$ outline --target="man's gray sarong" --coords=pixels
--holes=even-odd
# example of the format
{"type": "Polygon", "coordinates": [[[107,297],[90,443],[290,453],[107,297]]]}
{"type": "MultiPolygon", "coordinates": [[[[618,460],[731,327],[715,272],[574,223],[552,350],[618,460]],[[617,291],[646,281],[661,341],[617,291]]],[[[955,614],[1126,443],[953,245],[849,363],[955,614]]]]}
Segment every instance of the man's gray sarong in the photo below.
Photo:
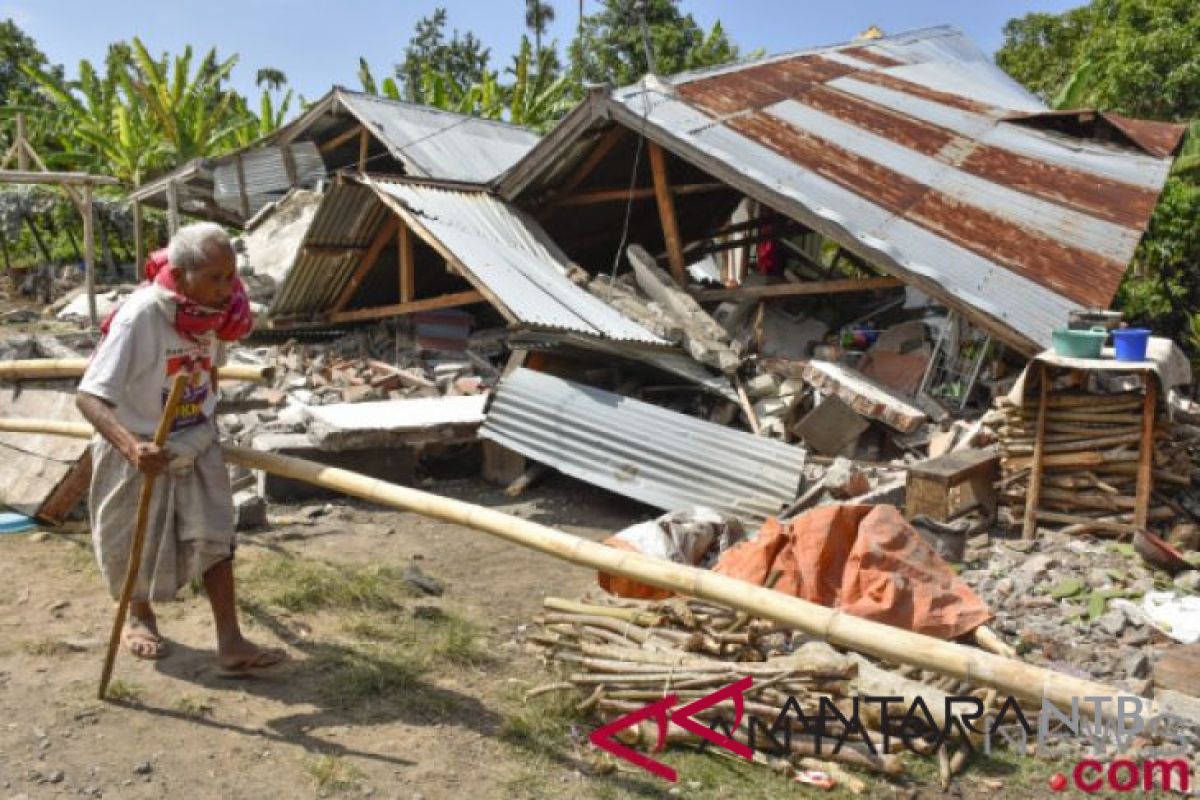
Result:
{"type": "MultiPolygon", "coordinates": [[[[179,589],[234,553],[234,516],[230,481],[211,422],[176,433],[168,440],[167,449],[173,454],[172,467],[157,477],[154,487],[138,581],[133,594],[133,600],[164,601],[174,599],[179,589]]],[[[100,568],[113,597],[118,598],[124,582],[136,520],[139,497],[144,478],[113,445],[97,436],[91,444],[93,474],[89,498],[93,543],[100,568]]]]}

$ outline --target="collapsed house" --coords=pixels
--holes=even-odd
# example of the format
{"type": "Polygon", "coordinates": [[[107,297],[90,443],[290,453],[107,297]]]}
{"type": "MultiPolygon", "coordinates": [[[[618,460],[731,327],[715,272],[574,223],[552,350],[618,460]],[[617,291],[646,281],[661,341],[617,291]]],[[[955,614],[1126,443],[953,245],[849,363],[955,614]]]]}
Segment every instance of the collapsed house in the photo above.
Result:
{"type": "MultiPolygon", "coordinates": [[[[935,28],[666,78],[652,76],[623,89],[595,89],[544,138],[520,128],[335,88],[296,120],[253,145],[217,159],[187,165],[131,194],[133,200],[243,226],[242,267],[268,340],[317,339],[380,324],[397,341],[392,366],[417,369],[404,385],[423,391],[464,358],[488,360],[482,389],[497,388],[496,409],[520,387],[500,376],[523,364],[590,388],[645,401],[714,429],[696,436],[722,441],[716,429],[731,426],[823,456],[910,464],[933,451],[934,421],[972,409],[978,413],[1013,384],[1024,360],[1042,350],[1071,315],[1108,307],[1153,209],[1183,128],[1089,111],[1051,112],[953,28],[935,28]],[[433,360],[398,363],[401,339],[433,360]]],[[[340,398],[409,401],[379,364],[384,351],[373,348],[340,398]]],[[[310,371],[290,371],[293,399],[307,406],[350,362],[317,356],[310,371]]],[[[549,450],[509,431],[500,418],[481,429],[531,459],[545,462],[549,450]]],[[[563,424],[556,442],[589,452],[583,427],[563,424]]],[[[644,439],[649,451],[670,449],[650,431],[644,439]]],[[[621,492],[627,480],[584,478],[621,492]]],[[[633,460],[611,471],[647,472],[633,460]]],[[[970,447],[978,427],[951,443],[970,447]]]]}

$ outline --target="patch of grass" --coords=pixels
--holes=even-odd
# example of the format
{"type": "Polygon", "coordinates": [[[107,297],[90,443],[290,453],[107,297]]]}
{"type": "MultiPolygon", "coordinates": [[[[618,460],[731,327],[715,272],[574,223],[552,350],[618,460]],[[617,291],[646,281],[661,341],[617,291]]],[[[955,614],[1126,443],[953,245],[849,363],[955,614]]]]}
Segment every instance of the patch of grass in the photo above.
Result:
{"type": "Polygon", "coordinates": [[[62,641],[49,637],[23,642],[21,648],[24,652],[30,655],[44,657],[61,657],[71,652],[71,648],[62,641]]]}
{"type": "Polygon", "coordinates": [[[134,702],[140,700],[144,692],[144,690],[142,686],[134,682],[121,679],[115,679],[110,682],[105,699],[121,702],[134,702]]]}
{"type": "Polygon", "coordinates": [[[427,667],[423,657],[392,645],[327,646],[314,655],[315,666],[323,672],[322,693],[329,702],[344,707],[358,705],[370,699],[383,698],[418,687],[427,667]]]}
{"type": "Polygon", "coordinates": [[[343,629],[352,636],[373,643],[388,643],[421,653],[428,663],[449,663],[457,666],[472,667],[484,666],[492,661],[480,626],[471,620],[454,613],[437,609],[435,613],[427,613],[419,616],[366,614],[355,618],[343,625],[343,629]]]}
{"type": "Polygon", "coordinates": [[[307,759],[304,764],[305,773],[315,785],[318,792],[338,792],[345,791],[355,788],[363,777],[361,771],[353,765],[336,756],[330,755],[321,755],[307,759]]]}
{"type": "Polygon", "coordinates": [[[186,695],[179,698],[173,706],[174,710],[182,714],[192,717],[201,718],[209,716],[213,713],[213,707],[207,698],[191,695],[186,695]]]}
{"type": "Polygon", "coordinates": [[[248,599],[296,612],[327,610],[390,611],[400,608],[404,599],[416,596],[419,592],[404,580],[402,570],[388,566],[363,567],[340,565],[296,557],[279,555],[254,562],[239,579],[248,599]]]}
{"type": "Polygon", "coordinates": [[[536,697],[527,702],[523,701],[523,690],[513,689],[508,698],[518,704],[515,711],[505,714],[500,733],[501,740],[535,752],[547,752],[570,744],[570,729],[573,724],[585,724],[586,717],[574,709],[580,698],[575,692],[554,692],[536,697]]]}

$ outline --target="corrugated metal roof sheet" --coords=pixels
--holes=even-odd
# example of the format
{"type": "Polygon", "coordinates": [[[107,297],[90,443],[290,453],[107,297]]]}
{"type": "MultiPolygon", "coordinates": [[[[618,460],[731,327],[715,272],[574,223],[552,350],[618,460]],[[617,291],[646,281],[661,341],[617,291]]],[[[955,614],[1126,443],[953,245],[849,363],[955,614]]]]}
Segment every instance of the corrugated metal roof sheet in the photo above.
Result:
{"type": "Polygon", "coordinates": [[[296,263],[277,293],[270,312],[271,316],[318,315],[330,310],[386,216],[398,212],[420,238],[454,262],[462,275],[498,302],[511,319],[531,329],[572,332],[614,341],[666,346],[663,341],[567,279],[568,260],[530,217],[481,190],[437,186],[413,181],[386,181],[362,179],[337,185],[327,191],[307,233],[296,263]],[[337,253],[329,249],[340,247],[359,248],[337,253]]]}
{"type": "Polygon", "coordinates": [[[485,183],[495,178],[523,157],[539,140],[539,134],[517,126],[355,92],[338,89],[338,98],[348,111],[357,116],[406,168],[409,174],[418,177],[485,183]]]}
{"type": "MultiPolygon", "coordinates": [[[[665,80],[653,77],[612,93],[604,104],[609,115],[762,202],[792,216],[886,270],[908,280],[1029,353],[1049,345],[1051,330],[1064,325],[1073,308],[1109,305],[1153,209],[1172,162],[1161,154],[1178,126],[1109,120],[1132,146],[1050,131],[1036,122],[1046,107],[997,67],[962,34],[951,28],[934,28],[893,37],[790,54],[665,80]]],[[[521,179],[556,162],[549,148],[566,146],[554,133],[513,172],[521,179]]]]}
{"type": "Polygon", "coordinates": [[[482,284],[524,325],[541,329],[574,331],[607,339],[665,345],[663,341],[566,278],[570,262],[530,217],[484,191],[453,189],[413,182],[370,181],[371,185],[400,203],[410,225],[433,245],[435,240],[457,260],[462,268],[482,284]]]}
{"type": "Polygon", "coordinates": [[[756,522],[779,512],[797,496],[805,458],[805,450],[697,419],[636,400],[525,369],[518,369],[502,379],[479,435],[588,483],[669,511],[700,504],[756,522]]]}

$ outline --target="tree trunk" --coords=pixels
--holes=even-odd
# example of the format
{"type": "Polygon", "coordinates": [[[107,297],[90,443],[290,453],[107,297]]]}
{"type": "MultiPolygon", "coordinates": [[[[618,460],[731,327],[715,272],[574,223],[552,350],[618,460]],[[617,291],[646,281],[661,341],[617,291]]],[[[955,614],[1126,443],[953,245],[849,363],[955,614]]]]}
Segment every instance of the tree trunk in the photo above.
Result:
{"type": "Polygon", "coordinates": [[[23,216],[23,219],[28,227],[35,241],[35,242],[45,261],[50,262],[52,258],[39,232],[33,222],[31,216],[23,216]]]}

